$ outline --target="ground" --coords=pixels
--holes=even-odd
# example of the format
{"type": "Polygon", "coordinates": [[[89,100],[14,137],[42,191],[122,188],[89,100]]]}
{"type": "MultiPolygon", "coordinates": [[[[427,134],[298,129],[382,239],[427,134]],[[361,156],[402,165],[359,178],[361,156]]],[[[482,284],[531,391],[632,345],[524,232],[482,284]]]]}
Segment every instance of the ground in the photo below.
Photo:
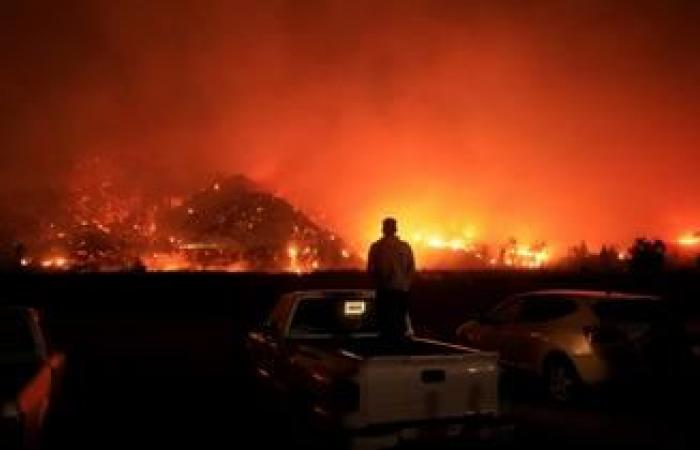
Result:
{"type": "MultiPolygon", "coordinates": [[[[246,379],[240,343],[245,332],[259,323],[280,291],[310,287],[364,287],[368,281],[361,274],[348,272],[301,277],[295,276],[206,274],[54,275],[4,276],[5,302],[33,304],[42,307],[54,345],[68,353],[68,367],[63,398],[50,423],[47,448],[95,449],[186,447],[204,449],[248,447],[290,447],[289,418],[270,415],[246,379]]],[[[574,408],[556,408],[541,399],[535,382],[509,377],[504,382],[504,409],[516,425],[515,440],[506,448],[579,448],[602,447],[629,448],[697,448],[699,443],[689,407],[698,404],[696,387],[658,386],[601,394],[574,408]]],[[[666,291],[683,314],[692,317],[694,308],[689,302],[699,287],[691,274],[675,274],[644,284],[628,276],[601,277],[588,274],[536,273],[424,273],[415,289],[414,310],[419,333],[449,339],[464,317],[493,303],[509,292],[548,287],[616,287],[641,291],[666,291]]]]}

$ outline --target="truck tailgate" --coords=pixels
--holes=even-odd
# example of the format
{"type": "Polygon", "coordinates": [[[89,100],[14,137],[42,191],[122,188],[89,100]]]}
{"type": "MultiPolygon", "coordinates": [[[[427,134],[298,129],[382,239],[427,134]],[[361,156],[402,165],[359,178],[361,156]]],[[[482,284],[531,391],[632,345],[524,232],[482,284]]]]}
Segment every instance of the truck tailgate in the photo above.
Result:
{"type": "Polygon", "coordinates": [[[361,412],[369,424],[374,424],[448,419],[480,414],[497,414],[499,409],[497,355],[479,352],[465,352],[449,355],[417,356],[397,356],[368,358],[362,370],[361,383],[361,412]]]}

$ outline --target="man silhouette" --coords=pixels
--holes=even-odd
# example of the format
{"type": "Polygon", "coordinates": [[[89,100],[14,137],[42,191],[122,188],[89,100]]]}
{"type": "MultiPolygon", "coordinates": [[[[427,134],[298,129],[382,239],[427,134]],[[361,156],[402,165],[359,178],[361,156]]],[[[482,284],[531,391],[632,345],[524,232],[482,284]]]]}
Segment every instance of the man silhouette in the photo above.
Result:
{"type": "Polygon", "coordinates": [[[413,254],[409,245],[397,237],[397,221],[390,217],[384,219],[382,227],[383,237],[371,245],[368,257],[367,271],[373,282],[376,290],[376,304],[379,329],[383,337],[392,340],[400,340],[406,336],[407,328],[406,319],[409,303],[409,293],[415,272],[415,263],[413,254]]]}

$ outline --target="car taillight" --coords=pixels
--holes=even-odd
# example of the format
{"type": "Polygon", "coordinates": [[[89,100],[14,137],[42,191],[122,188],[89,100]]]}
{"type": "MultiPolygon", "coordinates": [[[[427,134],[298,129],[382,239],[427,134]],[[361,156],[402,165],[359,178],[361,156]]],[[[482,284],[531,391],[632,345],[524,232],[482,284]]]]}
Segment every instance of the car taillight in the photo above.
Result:
{"type": "Polygon", "coordinates": [[[333,405],[343,412],[353,412],[359,410],[360,396],[360,390],[357,383],[351,380],[343,380],[336,383],[333,392],[333,405]]]}
{"type": "Polygon", "coordinates": [[[601,344],[618,342],[620,339],[620,333],[616,329],[612,327],[596,326],[586,326],[583,328],[583,332],[587,340],[592,344],[601,344]]]}

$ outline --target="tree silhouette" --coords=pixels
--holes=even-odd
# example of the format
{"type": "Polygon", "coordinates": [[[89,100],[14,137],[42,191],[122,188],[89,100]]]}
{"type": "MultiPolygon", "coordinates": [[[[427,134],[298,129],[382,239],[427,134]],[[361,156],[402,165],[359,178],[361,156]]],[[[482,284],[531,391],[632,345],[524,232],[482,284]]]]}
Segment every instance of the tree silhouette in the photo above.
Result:
{"type": "Polygon", "coordinates": [[[577,246],[575,246],[570,249],[570,253],[575,260],[582,262],[590,255],[587,243],[583,241],[577,246]]]}
{"type": "Polygon", "coordinates": [[[629,249],[630,259],[630,267],[634,272],[643,273],[648,273],[661,271],[664,266],[666,258],[666,246],[664,242],[660,240],[651,240],[644,238],[636,238],[634,245],[629,249]]]}
{"type": "Polygon", "coordinates": [[[599,263],[600,267],[604,270],[609,270],[615,267],[619,262],[617,249],[613,245],[609,246],[603,245],[600,251],[599,258],[599,263]]]}

